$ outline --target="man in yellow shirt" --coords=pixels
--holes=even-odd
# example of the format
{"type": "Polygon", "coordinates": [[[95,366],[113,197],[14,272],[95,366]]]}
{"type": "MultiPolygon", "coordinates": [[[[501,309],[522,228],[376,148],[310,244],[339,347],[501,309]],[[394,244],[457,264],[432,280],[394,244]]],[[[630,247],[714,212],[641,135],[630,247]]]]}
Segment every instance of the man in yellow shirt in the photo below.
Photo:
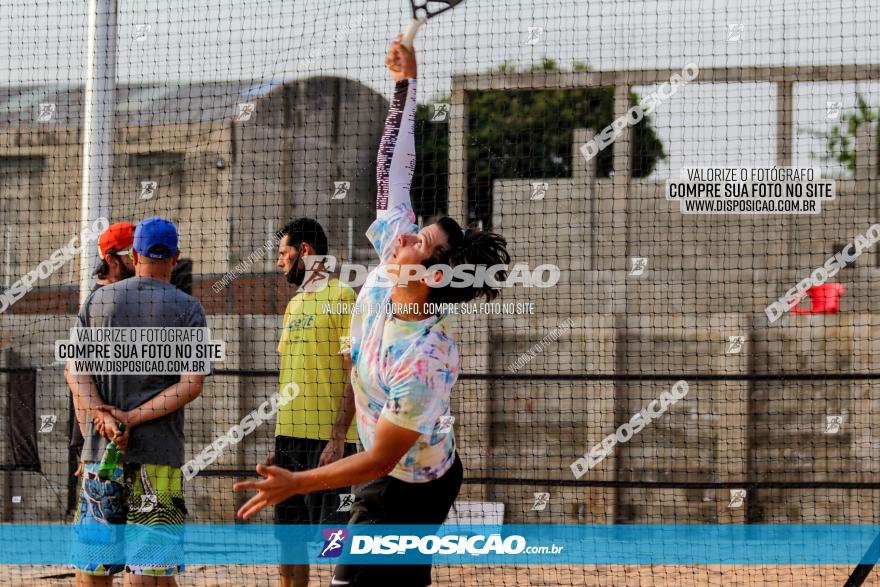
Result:
{"type": "MultiPolygon", "coordinates": [[[[299,288],[286,309],[278,350],[281,356],[279,386],[282,391],[289,382],[297,383],[300,392],[294,400],[279,408],[277,413],[275,451],[268,462],[292,471],[302,471],[328,464],[357,452],[357,431],[352,421],[355,411],[354,399],[349,374],[351,369],[349,335],[350,318],[356,298],[355,290],[326,274],[323,263],[313,263],[314,256],[328,255],[327,238],[320,224],[313,219],[299,218],[282,229],[277,266],[284,272],[287,281],[299,288]],[[314,277],[321,283],[316,288],[314,277]]],[[[348,519],[350,489],[339,489],[294,496],[275,507],[275,524],[346,524],[348,519]]],[[[306,564],[285,565],[280,568],[282,587],[308,587],[310,567],[306,564]]]]}

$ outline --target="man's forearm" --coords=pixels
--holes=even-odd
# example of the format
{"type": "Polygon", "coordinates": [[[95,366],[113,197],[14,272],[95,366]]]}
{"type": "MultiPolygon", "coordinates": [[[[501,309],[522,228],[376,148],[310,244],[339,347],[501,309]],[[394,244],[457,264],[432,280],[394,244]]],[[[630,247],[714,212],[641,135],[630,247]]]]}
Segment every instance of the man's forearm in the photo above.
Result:
{"type": "Polygon", "coordinates": [[[297,493],[308,493],[345,487],[376,479],[385,475],[393,468],[379,462],[372,451],[364,451],[320,467],[302,472],[297,489],[297,493]]]}
{"type": "Polygon", "coordinates": [[[181,381],[163,391],[148,401],[127,413],[129,424],[137,425],[174,413],[195,399],[200,395],[205,375],[195,375],[189,374],[181,376],[181,381]]]}
{"type": "Polygon", "coordinates": [[[87,431],[87,427],[89,419],[97,408],[105,404],[99,393],[91,375],[87,374],[74,374],[72,371],[72,363],[69,361],[65,367],[64,372],[65,379],[71,391],[74,405],[75,414],[79,428],[85,438],[87,431]]]}
{"type": "Polygon", "coordinates": [[[71,393],[74,407],[74,412],[78,427],[83,438],[85,438],[87,431],[88,416],[89,414],[87,410],[81,406],[77,394],[71,393]]]}
{"type": "Polygon", "coordinates": [[[399,427],[380,417],[375,433],[372,446],[367,450],[320,467],[295,474],[297,493],[309,493],[314,491],[346,487],[388,475],[421,435],[417,431],[399,427]]]}
{"type": "Polygon", "coordinates": [[[353,389],[350,382],[346,382],[343,396],[339,411],[338,411],[332,434],[332,439],[345,439],[355,413],[355,407],[353,389]]]}
{"type": "Polygon", "coordinates": [[[87,412],[81,404],[78,394],[75,389],[75,385],[74,375],[69,371],[69,366],[65,366],[64,373],[65,380],[69,387],[74,408],[74,413],[79,430],[83,437],[85,437],[87,424],[87,412]]]}

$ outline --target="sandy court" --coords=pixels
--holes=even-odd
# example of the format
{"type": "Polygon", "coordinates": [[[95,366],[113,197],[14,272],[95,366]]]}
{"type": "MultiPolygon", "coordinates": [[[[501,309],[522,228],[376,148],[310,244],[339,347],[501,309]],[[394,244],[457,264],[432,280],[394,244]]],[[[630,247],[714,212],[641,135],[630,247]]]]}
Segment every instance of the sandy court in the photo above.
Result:
{"type": "MultiPolygon", "coordinates": [[[[560,567],[542,566],[467,566],[447,567],[434,568],[434,584],[440,586],[494,587],[521,586],[668,586],[672,587],[707,586],[729,587],[746,586],[807,587],[842,586],[853,568],[836,566],[765,566],[743,567],[721,566],[603,566],[560,567]]],[[[274,586],[279,583],[273,567],[236,565],[210,566],[194,565],[178,580],[181,587],[213,587],[274,586]]],[[[4,566],[0,572],[0,586],[73,586],[76,582],[70,569],[58,566],[4,566]]],[[[329,584],[330,567],[321,567],[313,571],[311,586],[323,587],[329,584]]],[[[880,574],[872,573],[864,585],[880,587],[880,574]]],[[[115,585],[122,585],[122,578],[115,580],[115,585]]]]}

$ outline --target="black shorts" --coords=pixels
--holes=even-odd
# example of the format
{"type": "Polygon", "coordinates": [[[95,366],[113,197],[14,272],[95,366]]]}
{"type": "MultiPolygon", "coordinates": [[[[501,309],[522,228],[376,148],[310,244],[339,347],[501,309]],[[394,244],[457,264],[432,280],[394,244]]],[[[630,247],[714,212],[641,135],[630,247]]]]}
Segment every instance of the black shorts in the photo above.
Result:
{"type": "MultiPolygon", "coordinates": [[[[296,495],[275,505],[274,524],[347,524],[350,511],[339,511],[341,500],[340,495],[352,493],[348,488],[339,488],[334,490],[320,491],[303,495],[296,495]]],[[[301,471],[317,468],[320,457],[328,441],[277,436],[275,446],[275,465],[291,471],[301,471]]],[[[343,456],[349,456],[357,452],[357,444],[345,442],[343,456]]]]}
{"type": "MultiPolygon", "coordinates": [[[[455,461],[448,471],[440,478],[426,483],[408,483],[388,476],[353,487],[355,499],[349,524],[414,524],[439,527],[445,520],[458,494],[463,478],[463,467],[457,453],[455,461]]],[[[334,574],[334,580],[352,586],[399,585],[409,587],[423,587],[431,584],[431,565],[367,565],[345,564],[343,557],[334,574]]]]}

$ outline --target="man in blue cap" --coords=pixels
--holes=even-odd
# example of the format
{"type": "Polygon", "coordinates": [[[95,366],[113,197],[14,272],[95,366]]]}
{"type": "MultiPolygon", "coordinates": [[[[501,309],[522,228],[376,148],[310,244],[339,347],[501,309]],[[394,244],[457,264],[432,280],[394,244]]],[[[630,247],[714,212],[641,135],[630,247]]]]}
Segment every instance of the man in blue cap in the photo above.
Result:
{"type": "MultiPolygon", "coordinates": [[[[75,525],[114,524],[173,525],[179,527],[184,521],[186,513],[184,502],[181,467],[184,463],[184,406],[200,396],[205,375],[190,373],[168,375],[154,373],[132,374],[101,373],[96,375],[71,373],[72,391],[77,398],[76,405],[84,412],[77,419],[85,423],[81,493],[75,525]],[[124,449],[122,461],[106,482],[98,477],[98,467],[109,439],[124,449]],[[126,424],[122,433],[117,426],[120,422],[126,424]]],[[[170,284],[172,271],[179,256],[177,231],[173,222],[154,216],[139,223],[134,233],[133,254],[136,276],[98,289],[86,299],[78,318],[78,327],[207,328],[205,313],[199,301],[170,284]]],[[[133,575],[131,583],[138,585],[177,585],[173,577],[183,571],[182,561],[163,560],[161,564],[143,564],[143,559],[124,565],[114,561],[91,560],[85,555],[74,559],[80,585],[112,585],[112,575],[125,570],[133,575]]],[[[172,552],[176,536],[165,543],[172,552]]],[[[127,554],[123,544],[113,544],[127,554]]]]}

